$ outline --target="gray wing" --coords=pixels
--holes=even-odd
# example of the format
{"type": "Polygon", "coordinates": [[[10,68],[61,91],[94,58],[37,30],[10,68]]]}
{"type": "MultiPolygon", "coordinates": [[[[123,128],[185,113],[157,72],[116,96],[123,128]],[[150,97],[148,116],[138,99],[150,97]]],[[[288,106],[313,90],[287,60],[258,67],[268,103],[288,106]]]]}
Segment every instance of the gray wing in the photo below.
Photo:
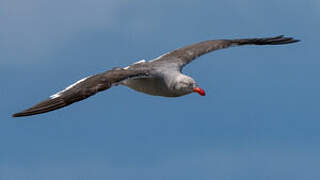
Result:
{"type": "Polygon", "coordinates": [[[180,70],[184,66],[189,63],[193,60],[200,56],[215,50],[226,48],[233,46],[250,45],[279,45],[293,43],[300,41],[289,37],[285,37],[282,35],[278,36],[269,38],[262,38],[240,39],[235,39],[227,40],[229,39],[219,40],[211,40],[205,41],[184,47],[178,49],[163,55],[153,60],[153,64],[169,64],[171,67],[174,66],[180,70]]]}
{"type": "Polygon", "coordinates": [[[52,95],[50,98],[39,103],[30,108],[18,113],[11,115],[14,117],[26,116],[44,113],[58,109],[64,107],[73,103],[87,98],[99,92],[110,88],[114,84],[122,81],[129,78],[140,77],[144,77],[149,76],[149,68],[140,68],[136,67],[129,70],[122,69],[120,68],[107,71],[103,73],[97,74],[83,79],[66,88],[65,90],[61,91],[56,94],[52,95]]]}

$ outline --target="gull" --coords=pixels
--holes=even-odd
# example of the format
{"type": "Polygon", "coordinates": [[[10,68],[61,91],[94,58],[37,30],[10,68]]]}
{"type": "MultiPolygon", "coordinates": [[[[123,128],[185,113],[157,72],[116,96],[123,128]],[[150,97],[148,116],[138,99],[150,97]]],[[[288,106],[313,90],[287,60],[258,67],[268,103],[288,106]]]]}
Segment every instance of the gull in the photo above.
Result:
{"type": "Polygon", "coordinates": [[[29,116],[49,112],[69,105],[73,103],[87,98],[101,91],[107,90],[113,86],[118,85],[126,86],[136,91],[155,96],[172,97],[178,97],[193,93],[197,93],[202,96],[205,96],[205,91],[199,87],[194,79],[182,73],[182,68],[189,63],[200,56],[215,50],[236,46],[249,45],[280,45],[294,43],[300,41],[290,37],[281,36],[262,38],[232,39],[209,40],[197,43],[174,50],[150,61],[142,60],[124,68],[116,68],[94,75],[84,78],[69,86],[63,90],[51,96],[47,99],[21,112],[11,115],[14,117],[29,116]]]}

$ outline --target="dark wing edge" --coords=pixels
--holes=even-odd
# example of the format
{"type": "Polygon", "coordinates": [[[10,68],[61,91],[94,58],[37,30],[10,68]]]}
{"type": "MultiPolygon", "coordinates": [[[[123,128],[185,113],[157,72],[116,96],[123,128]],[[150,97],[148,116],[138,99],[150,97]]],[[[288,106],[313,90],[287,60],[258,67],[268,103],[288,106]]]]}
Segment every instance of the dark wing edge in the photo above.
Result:
{"type": "Polygon", "coordinates": [[[118,68],[118,69],[110,70],[100,74],[94,75],[79,81],[70,87],[70,86],[64,90],[59,92],[55,95],[50,98],[39,103],[21,112],[13,114],[12,117],[17,117],[34,115],[44,113],[58,109],[69,105],[75,102],[80,101],[89,97],[101,91],[109,89],[113,84],[118,83],[126,79],[141,76],[145,77],[149,75],[149,71],[148,68],[143,68],[127,70],[118,68]]]}
{"type": "Polygon", "coordinates": [[[231,45],[237,45],[235,46],[244,45],[280,45],[294,43],[301,41],[296,39],[295,39],[291,37],[286,37],[283,35],[281,35],[279,36],[267,38],[259,38],[243,39],[239,39],[229,40],[231,41],[231,45]]]}
{"type": "Polygon", "coordinates": [[[177,65],[180,69],[184,66],[200,56],[215,50],[226,48],[233,46],[250,45],[280,45],[294,43],[301,41],[290,37],[286,37],[283,35],[278,36],[265,38],[259,38],[237,39],[232,39],[210,40],[201,42],[191,45],[180,48],[166,54],[155,59],[153,63],[168,63],[172,64],[173,63],[177,65]]]}
{"type": "Polygon", "coordinates": [[[49,99],[48,99],[37,104],[30,108],[18,113],[13,114],[12,117],[18,117],[34,115],[43,113],[51,111],[64,107],[68,105],[63,99],[58,97],[59,98],[49,99]]]}

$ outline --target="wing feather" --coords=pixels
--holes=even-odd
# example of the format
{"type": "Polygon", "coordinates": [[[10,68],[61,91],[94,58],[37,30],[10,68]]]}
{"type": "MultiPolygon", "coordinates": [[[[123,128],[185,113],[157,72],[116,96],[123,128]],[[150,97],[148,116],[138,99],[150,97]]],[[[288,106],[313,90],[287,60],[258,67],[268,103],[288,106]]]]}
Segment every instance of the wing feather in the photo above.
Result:
{"type": "Polygon", "coordinates": [[[12,116],[15,117],[27,116],[34,115],[51,111],[67,106],[75,102],[80,101],[89,97],[101,91],[109,89],[113,84],[117,83],[129,78],[137,77],[141,76],[145,77],[149,75],[149,68],[131,68],[130,70],[120,69],[115,69],[111,70],[86,78],[82,79],[68,87],[64,90],[59,92],[48,99],[41,102],[21,112],[13,114],[12,116]]]}
{"type": "Polygon", "coordinates": [[[279,45],[293,43],[300,41],[290,37],[285,37],[282,35],[274,37],[266,38],[261,38],[239,39],[234,39],[210,40],[201,42],[191,45],[183,47],[163,55],[155,59],[152,63],[159,64],[169,64],[175,66],[180,69],[184,66],[200,56],[213,51],[233,46],[250,45],[279,45]]]}

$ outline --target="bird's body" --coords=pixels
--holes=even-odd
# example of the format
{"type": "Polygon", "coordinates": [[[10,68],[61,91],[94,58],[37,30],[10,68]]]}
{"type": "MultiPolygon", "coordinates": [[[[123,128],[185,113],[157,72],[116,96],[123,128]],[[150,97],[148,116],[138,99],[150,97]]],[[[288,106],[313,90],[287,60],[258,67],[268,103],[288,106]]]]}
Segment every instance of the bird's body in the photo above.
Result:
{"type": "MultiPolygon", "coordinates": [[[[130,79],[123,81],[121,84],[139,92],[155,96],[172,97],[179,97],[188,94],[193,92],[191,91],[180,91],[176,89],[173,88],[173,84],[169,82],[166,82],[164,78],[156,77],[153,77],[149,78],[130,79]]],[[[179,74],[183,77],[184,77],[183,74],[179,74]]],[[[176,82],[180,81],[177,78],[176,82]]]]}
{"type": "Polygon", "coordinates": [[[65,89],[53,95],[48,99],[39,103],[34,106],[19,113],[13,114],[13,117],[28,116],[47,112],[64,107],[73,103],[87,98],[101,91],[108,89],[114,85],[123,85],[140,92],[151,95],[169,97],[177,97],[196,92],[204,97],[205,93],[204,90],[197,85],[194,79],[181,73],[182,68],[193,60],[202,55],[212,51],[232,46],[249,45],[278,45],[298,42],[299,41],[292,38],[287,38],[283,36],[276,36],[278,37],[266,38],[238,39],[228,40],[213,40],[205,41],[181,48],[165,54],[151,61],[140,61],[124,68],[115,68],[111,70],[82,79],[71,85],[65,89]]]}
{"type": "Polygon", "coordinates": [[[161,78],[154,77],[152,78],[148,78],[130,79],[126,80],[121,83],[121,84],[139,92],[155,96],[172,97],[177,97],[168,87],[164,80],[161,78]]]}
{"type": "Polygon", "coordinates": [[[132,64],[134,65],[123,68],[128,70],[137,68],[139,66],[144,66],[148,68],[152,69],[152,75],[148,76],[149,77],[130,78],[120,82],[119,84],[122,85],[126,86],[136,91],[155,96],[172,97],[177,97],[191,93],[191,92],[185,93],[187,92],[181,92],[177,91],[174,87],[175,83],[180,81],[183,78],[187,76],[183,74],[179,71],[159,65],[156,64],[154,60],[149,62],[145,61],[140,61],[138,62],[132,64]]]}

